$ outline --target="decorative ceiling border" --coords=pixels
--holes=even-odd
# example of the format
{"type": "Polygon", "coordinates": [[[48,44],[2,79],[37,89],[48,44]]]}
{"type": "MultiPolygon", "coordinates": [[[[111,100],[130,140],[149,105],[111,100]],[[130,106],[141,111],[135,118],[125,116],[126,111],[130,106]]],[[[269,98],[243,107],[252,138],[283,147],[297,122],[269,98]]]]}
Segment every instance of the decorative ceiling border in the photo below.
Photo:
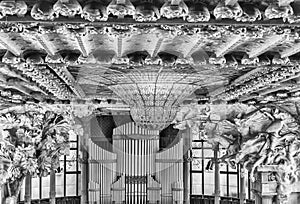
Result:
{"type": "Polygon", "coordinates": [[[2,0],[0,4],[0,18],[4,18],[12,16],[21,19],[28,16],[33,20],[51,21],[63,18],[79,18],[88,22],[105,22],[113,18],[121,19],[128,18],[138,22],[155,22],[161,19],[182,19],[186,22],[193,23],[217,21],[224,19],[230,19],[237,22],[262,22],[274,19],[278,19],[288,23],[299,23],[300,19],[300,12],[298,8],[298,2],[281,0],[268,3],[265,1],[251,3],[247,2],[243,2],[236,0],[223,0],[216,2],[205,2],[197,0],[167,0],[163,2],[159,2],[152,0],[144,0],[132,2],[129,0],[111,0],[109,3],[104,0],[94,0],[83,2],[79,2],[76,0],[60,0],[56,1],[46,0],[41,0],[32,4],[31,2],[2,0]]]}

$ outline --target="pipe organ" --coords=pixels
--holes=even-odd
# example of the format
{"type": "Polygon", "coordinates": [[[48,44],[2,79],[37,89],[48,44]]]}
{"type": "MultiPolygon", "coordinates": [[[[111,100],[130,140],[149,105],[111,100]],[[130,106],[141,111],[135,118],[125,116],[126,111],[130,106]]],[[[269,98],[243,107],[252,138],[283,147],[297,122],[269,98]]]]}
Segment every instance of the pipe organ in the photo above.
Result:
{"type": "Polygon", "coordinates": [[[183,203],[183,193],[182,188],[183,184],[181,178],[183,178],[183,140],[181,139],[172,147],[163,151],[159,151],[159,131],[149,130],[143,129],[137,126],[133,123],[128,123],[113,129],[113,152],[109,152],[101,148],[90,140],[89,145],[89,153],[90,157],[89,162],[89,203],[97,204],[100,203],[112,203],[119,204],[123,203],[134,204],[159,203],[163,204],[176,203],[183,203]]]}
{"type": "Polygon", "coordinates": [[[89,199],[90,203],[94,203],[109,204],[111,203],[111,190],[110,185],[115,181],[116,177],[116,173],[115,171],[116,167],[117,155],[114,153],[105,150],[101,148],[90,140],[89,141],[89,199]]]}

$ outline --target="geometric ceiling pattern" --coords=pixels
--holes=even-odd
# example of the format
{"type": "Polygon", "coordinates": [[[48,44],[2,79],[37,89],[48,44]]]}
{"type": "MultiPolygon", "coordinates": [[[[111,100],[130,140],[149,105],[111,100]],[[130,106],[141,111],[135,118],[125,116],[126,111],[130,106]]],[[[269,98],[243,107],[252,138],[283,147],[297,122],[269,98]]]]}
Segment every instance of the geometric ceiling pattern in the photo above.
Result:
{"type": "Polygon", "coordinates": [[[0,29],[0,99],[3,107],[30,101],[57,101],[65,104],[71,101],[91,101],[96,104],[102,101],[110,101],[125,102],[110,87],[126,82],[126,76],[135,73],[171,73],[186,81],[196,87],[194,92],[184,99],[183,103],[222,101],[236,101],[248,103],[263,103],[274,101],[297,100],[300,95],[300,71],[299,64],[300,50],[298,1],[196,1],[133,1],[82,1],[70,0],[48,1],[0,1],[1,20],[0,29]]]}

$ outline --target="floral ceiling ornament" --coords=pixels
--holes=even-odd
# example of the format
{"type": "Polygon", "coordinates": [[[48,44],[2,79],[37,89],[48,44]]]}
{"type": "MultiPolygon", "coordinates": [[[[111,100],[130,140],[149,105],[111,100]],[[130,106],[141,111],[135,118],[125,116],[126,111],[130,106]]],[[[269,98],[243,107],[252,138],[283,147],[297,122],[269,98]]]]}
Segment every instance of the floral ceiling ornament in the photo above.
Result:
{"type": "Polygon", "coordinates": [[[217,20],[225,18],[232,19],[236,19],[242,16],[243,15],[243,11],[238,2],[236,1],[235,3],[228,5],[226,5],[225,0],[221,0],[216,7],[213,12],[213,14],[217,20]]]}
{"type": "Polygon", "coordinates": [[[2,0],[0,3],[0,18],[2,18],[8,15],[17,15],[19,17],[24,17],[24,16],[27,12],[27,8],[28,10],[26,3],[24,1],[14,0],[2,0]]]}
{"type": "Polygon", "coordinates": [[[111,14],[115,16],[121,17],[121,18],[127,15],[134,16],[135,12],[135,8],[133,4],[132,4],[130,0],[112,0],[110,4],[107,7],[107,11],[108,15],[111,14]]]}
{"type": "Polygon", "coordinates": [[[210,20],[210,13],[207,7],[199,0],[195,0],[191,2],[192,4],[188,6],[189,10],[188,15],[187,14],[186,20],[189,22],[205,22],[210,20]]]}
{"type": "Polygon", "coordinates": [[[63,60],[62,56],[58,53],[54,55],[50,55],[48,54],[45,58],[45,62],[52,64],[55,63],[59,64],[60,63],[64,63],[64,58],[63,60]]]}
{"type": "Polygon", "coordinates": [[[77,0],[58,0],[53,6],[54,12],[58,15],[60,15],[70,17],[74,17],[76,15],[80,15],[82,12],[82,8],[80,4],[79,4],[77,0]]]}
{"type": "Polygon", "coordinates": [[[86,3],[83,9],[83,11],[81,15],[81,17],[92,22],[97,21],[106,21],[108,18],[108,16],[106,8],[104,5],[104,3],[100,1],[91,0],[86,3]]]}
{"type": "Polygon", "coordinates": [[[289,17],[293,15],[293,8],[289,5],[280,6],[276,3],[273,3],[269,5],[265,11],[265,15],[267,19],[270,19],[283,18],[284,21],[289,17]]]}
{"type": "Polygon", "coordinates": [[[246,54],[244,54],[242,59],[241,60],[241,64],[246,65],[254,65],[259,63],[259,59],[258,57],[248,58],[250,57],[246,54]]]}
{"type": "Polygon", "coordinates": [[[153,4],[153,0],[142,0],[136,7],[136,11],[133,17],[136,21],[140,22],[157,21],[161,16],[159,9],[153,4]]]}
{"type": "Polygon", "coordinates": [[[209,57],[209,62],[210,64],[221,65],[225,65],[226,63],[226,58],[223,56],[217,57],[214,53],[213,55],[209,57]]]}
{"type": "Polygon", "coordinates": [[[44,59],[42,57],[40,53],[36,52],[31,52],[29,53],[25,53],[25,57],[24,57],[27,64],[42,64],[44,63],[44,59]]]}
{"type": "Polygon", "coordinates": [[[9,64],[17,64],[21,62],[21,58],[19,56],[15,56],[12,52],[8,51],[7,50],[2,59],[2,62],[9,64]]]}
{"type": "Polygon", "coordinates": [[[160,12],[162,16],[169,19],[176,18],[181,18],[185,19],[187,16],[189,12],[188,6],[187,6],[183,0],[167,0],[162,7],[161,6],[160,12]]]}
{"type": "Polygon", "coordinates": [[[235,19],[235,20],[245,22],[252,22],[263,19],[262,18],[262,15],[259,9],[254,6],[254,5],[247,3],[241,3],[241,7],[243,11],[243,14],[241,16],[237,16],[235,19]]]}
{"type": "Polygon", "coordinates": [[[69,135],[72,131],[71,128],[73,121],[70,113],[68,109],[62,110],[57,109],[57,107],[43,106],[33,104],[13,107],[0,111],[0,117],[1,128],[0,131],[0,162],[4,167],[0,173],[0,185],[7,185],[9,196],[6,200],[16,200],[18,196],[20,189],[24,179],[27,175],[36,176],[44,176],[49,174],[53,170],[59,170],[60,166],[59,158],[63,155],[68,154],[70,146],[69,145],[69,135]]]}
{"type": "Polygon", "coordinates": [[[59,14],[54,11],[53,7],[53,3],[49,0],[40,0],[35,4],[31,10],[31,16],[36,20],[54,20],[54,19],[59,17],[59,14]]]}

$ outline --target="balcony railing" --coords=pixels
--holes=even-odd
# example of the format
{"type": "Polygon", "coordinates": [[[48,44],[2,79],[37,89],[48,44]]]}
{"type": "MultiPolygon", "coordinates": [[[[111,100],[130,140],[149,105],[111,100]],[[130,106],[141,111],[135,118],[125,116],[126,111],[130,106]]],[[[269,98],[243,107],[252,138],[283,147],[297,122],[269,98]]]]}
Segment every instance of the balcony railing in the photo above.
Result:
{"type": "MultiPolygon", "coordinates": [[[[214,204],[214,196],[200,195],[192,195],[191,198],[190,203],[193,204],[214,204]]],[[[220,204],[239,204],[240,202],[241,201],[237,198],[229,197],[221,197],[220,200],[220,204]]],[[[254,200],[246,200],[246,204],[253,204],[255,203],[254,200]]]]}
{"type": "MultiPolygon", "coordinates": [[[[68,197],[56,198],[56,204],[80,204],[80,196],[75,196],[71,197],[68,197]]],[[[32,199],[31,204],[48,204],[50,203],[50,199],[48,198],[49,199],[33,200],[32,199]]],[[[20,201],[19,204],[24,204],[24,201],[20,201]]]]}

